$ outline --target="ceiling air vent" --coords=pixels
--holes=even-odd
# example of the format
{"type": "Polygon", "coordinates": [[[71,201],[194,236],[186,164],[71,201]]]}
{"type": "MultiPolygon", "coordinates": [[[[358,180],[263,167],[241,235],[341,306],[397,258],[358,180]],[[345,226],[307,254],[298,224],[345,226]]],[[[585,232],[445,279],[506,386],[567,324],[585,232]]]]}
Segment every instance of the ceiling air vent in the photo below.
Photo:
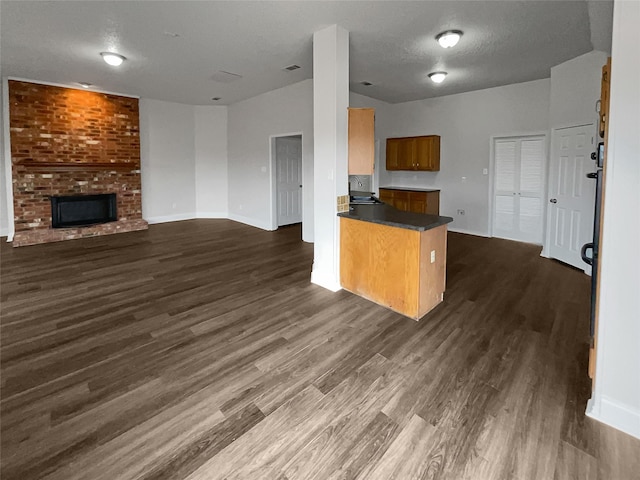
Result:
{"type": "Polygon", "coordinates": [[[218,101],[221,100],[221,97],[212,97],[213,102],[214,101],[218,101]]]}
{"type": "Polygon", "coordinates": [[[370,86],[374,85],[370,82],[366,81],[364,81],[360,82],[361,85],[366,86],[370,86]]]}
{"type": "Polygon", "coordinates": [[[214,73],[211,78],[215,81],[221,83],[229,83],[233,82],[242,78],[242,76],[238,74],[233,73],[224,71],[219,71],[214,73]]]}
{"type": "Polygon", "coordinates": [[[288,71],[292,71],[302,68],[298,65],[293,64],[283,68],[283,70],[288,71]]]}

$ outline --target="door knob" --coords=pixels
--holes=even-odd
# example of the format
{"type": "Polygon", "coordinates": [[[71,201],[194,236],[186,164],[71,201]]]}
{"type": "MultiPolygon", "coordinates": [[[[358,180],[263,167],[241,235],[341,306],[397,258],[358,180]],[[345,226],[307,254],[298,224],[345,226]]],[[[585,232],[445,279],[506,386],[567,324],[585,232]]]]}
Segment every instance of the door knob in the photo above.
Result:
{"type": "Polygon", "coordinates": [[[553,198],[551,200],[550,198],[550,203],[555,203],[553,204],[557,203],[557,199],[553,198]]]}

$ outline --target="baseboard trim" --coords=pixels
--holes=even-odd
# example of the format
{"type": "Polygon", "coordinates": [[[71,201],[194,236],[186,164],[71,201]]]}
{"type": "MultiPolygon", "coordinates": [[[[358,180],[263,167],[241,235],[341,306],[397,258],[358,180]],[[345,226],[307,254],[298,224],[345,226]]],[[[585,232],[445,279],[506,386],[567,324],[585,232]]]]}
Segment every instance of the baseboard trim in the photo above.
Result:
{"type": "Polygon", "coordinates": [[[196,214],[196,218],[201,219],[229,219],[228,212],[197,212],[196,214]]]}
{"type": "Polygon", "coordinates": [[[468,230],[454,227],[450,229],[448,226],[448,231],[456,233],[458,233],[476,236],[487,238],[489,238],[489,235],[468,230]]]}
{"type": "Polygon", "coordinates": [[[162,216],[158,216],[145,218],[146,221],[150,224],[166,223],[169,222],[180,221],[193,219],[197,218],[195,213],[185,213],[183,214],[178,214],[162,216]]]}
{"type": "Polygon", "coordinates": [[[586,415],[593,419],[610,426],[639,439],[640,439],[640,411],[632,409],[625,405],[622,405],[614,400],[602,395],[599,402],[593,398],[589,400],[587,404],[586,415]]]}
{"type": "Polygon", "coordinates": [[[316,271],[311,271],[311,277],[310,281],[314,284],[324,288],[333,292],[337,292],[343,289],[342,288],[341,285],[332,278],[329,278],[329,276],[320,274],[316,271]]]}
{"type": "Polygon", "coordinates": [[[228,214],[228,219],[264,230],[269,231],[274,231],[270,223],[260,221],[253,218],[243,216],[231,213],[228,214]]]}

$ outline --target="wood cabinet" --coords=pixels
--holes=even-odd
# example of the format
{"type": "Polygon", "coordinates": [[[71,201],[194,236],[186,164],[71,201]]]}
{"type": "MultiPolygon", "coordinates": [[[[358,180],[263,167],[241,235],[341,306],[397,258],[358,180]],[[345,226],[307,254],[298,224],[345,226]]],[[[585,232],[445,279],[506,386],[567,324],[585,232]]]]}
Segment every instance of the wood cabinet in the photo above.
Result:
{"type": "Polygon", "coordinates": [[[375,110],[372,108],[348,108],[348,171],[349,175],[373,175],[374,171],[375,153],[374,118],[375,110]]]}
{"type": "Polygon", "coordinates": [[[599,119],[599,134],[603,139],[605,136],[606,126],[608,119],[610,88],[610,81],[611,59],[609,56],[607,63],[602,67],[601,88],[600,108],[599,119]]]}
{"type": "Polygon", "coordinates": [[[340,267],[342,288],[416,320],[420,318],[442,302],[445,289],[447,226],[443,225],[424,231],[419,231],[373,223],[341,217],[340,240],[340,267]]]}
{"type": "Polygon", "coordinates": [[[426,214],[439,215],[439,190],[432,191],[402,190],[397,189],[381,188],[379,197],[381,201],[400,210],[426,214]]]}
{"type": "Polygon", "coordinates": [[[434,135],[426,136],[394,138],[387,138],[386,157],[386,166],[387,170],[407,170],[430,171],[440,171],[440,136],[434,135]]]}

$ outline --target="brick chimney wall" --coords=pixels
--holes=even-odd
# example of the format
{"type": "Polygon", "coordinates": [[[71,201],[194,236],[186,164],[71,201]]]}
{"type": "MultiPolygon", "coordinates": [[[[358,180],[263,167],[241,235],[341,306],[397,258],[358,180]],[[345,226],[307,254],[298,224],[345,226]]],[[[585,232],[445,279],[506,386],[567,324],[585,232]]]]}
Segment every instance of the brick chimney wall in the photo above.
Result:
{"type": "Polygon", "coordinates": [[[9,80],[10,137],[11,143],[15,233],[13,245],[18,246],[99,235],[146,229],[148,224],[142,219],[138,99],[20,81],[9,80]],[[101,194],[117,193],[118,221],[94,226],[59,229],[51,229],[50,195],[101,194]]]}

